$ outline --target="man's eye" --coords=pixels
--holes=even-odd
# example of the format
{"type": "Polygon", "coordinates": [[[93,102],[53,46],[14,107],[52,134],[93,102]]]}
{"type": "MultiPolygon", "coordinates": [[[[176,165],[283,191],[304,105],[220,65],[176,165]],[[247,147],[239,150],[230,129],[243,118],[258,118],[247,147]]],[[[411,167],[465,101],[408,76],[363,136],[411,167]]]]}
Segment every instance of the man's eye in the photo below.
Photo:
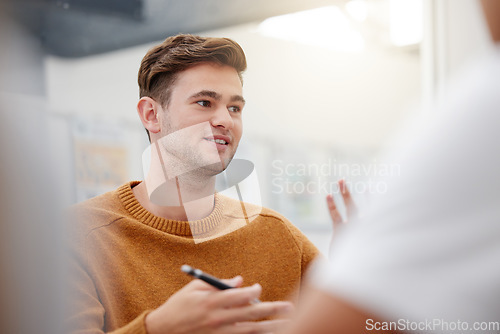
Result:
{"type": "Polygon", "coordinates": [[[211,105],[210,101],[204,100],[200,100],[202,101],[197,101],[196,103],[203,107],[210,107],[211,105]]]}
{"type": "Polygon", "coordinates": [[[241,108],[237,106],[232,106],[227,109],[231,112],[236,112],[236,113],[241,111],[241,108]]]}

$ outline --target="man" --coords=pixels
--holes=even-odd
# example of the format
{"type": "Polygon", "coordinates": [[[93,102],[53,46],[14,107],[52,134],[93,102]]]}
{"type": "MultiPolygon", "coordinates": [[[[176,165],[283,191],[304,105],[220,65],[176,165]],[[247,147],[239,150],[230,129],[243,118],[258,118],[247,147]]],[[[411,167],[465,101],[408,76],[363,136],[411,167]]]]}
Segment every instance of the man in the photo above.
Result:
{"type": "Polygon", "coordinates": [[[399,179],[391,184],[392,193],[372,200],[373,210],[363,221],[355,221],[344,229],[335,240],[331,262],[314,273],[303,302],[304,308],[287,334],[366,333],[412,332],[427,333],[500,333],[500,190],[500,141],[498,131],[500,124],[500,0],[481,0],[496,48],[488,58],[480,60],[455,87],[453,98],[440,108],[434,124],[423,132],[421,138],[408,147],[399,159],[406,172],[399,179]]]}
{"type": "Polygon", "coordinates": [[[233,158],[242,134],[242,113],[245,103],[242,92],[241,74],[246,68],[245,56],[240,46],[232,40],[221,38],[205,38],[189,35],[180,35],[168,38],[145,55],[139,71],[140,99],[137,106],[139,116],[150,137],[151,145],[145,159],[147,175],[144,182],[130,182],[113,191],[76,205],[72,210],[73,218],[71,240],[71,313],[68,318],[72,333],[264,333],[271,332],[283,322],[276,317],[290,312],[292,304],[286,301],[301,281],[302,275],[318,252],[311,242],[283,217],[273,211],[231,199],[214,192],[216,175],[224,171],[233,158]],[[226,283],[241,288],[220,291],[202,281],[192,280],[179,270],[184,263],[222,278],[234,277],[226,283]],[[250,303],[258,297],[262,303],[250,303]]]}

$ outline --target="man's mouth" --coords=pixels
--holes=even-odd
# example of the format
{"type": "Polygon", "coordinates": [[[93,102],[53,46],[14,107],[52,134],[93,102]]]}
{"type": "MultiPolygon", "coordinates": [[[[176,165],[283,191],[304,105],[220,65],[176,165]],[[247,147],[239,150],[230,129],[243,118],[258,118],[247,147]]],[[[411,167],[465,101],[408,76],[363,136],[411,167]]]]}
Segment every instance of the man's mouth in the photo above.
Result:
{"type": "Polygon", "coordinates": [[[221,139],[207,138],[205,138],[206,140],[217,143],[218,144],[226,145],[228,144],[225,140],[221,139]]]}
{"type": "Polygon", "coordinates": [[[210,142],[214,142],[215,144],[222,145],[229,145],[231,141],[230,137],[223,135],[213,135],[215,136],[205,137],[204,139],[210,142]]]}

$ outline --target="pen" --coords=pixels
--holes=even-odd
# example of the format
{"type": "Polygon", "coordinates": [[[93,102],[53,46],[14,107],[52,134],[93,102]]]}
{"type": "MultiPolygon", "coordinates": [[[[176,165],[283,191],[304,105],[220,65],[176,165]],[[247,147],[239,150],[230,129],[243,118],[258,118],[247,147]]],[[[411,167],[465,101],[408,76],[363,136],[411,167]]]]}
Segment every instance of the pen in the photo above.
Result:
{"type": "MultiPolygon", "coordinates": [[[[199,269],[192,268],[191,266],[187,265],[182,265],[181,270],[187,274],[199,279],[221,290],[231,289],[235,287],[233,287],[224,283],[220,280],[210,275],[205,273],[199,269]]],[[[258,303],[261,301],[257,299],[256,299],[251,302],[254,303],[258,303]]]]}

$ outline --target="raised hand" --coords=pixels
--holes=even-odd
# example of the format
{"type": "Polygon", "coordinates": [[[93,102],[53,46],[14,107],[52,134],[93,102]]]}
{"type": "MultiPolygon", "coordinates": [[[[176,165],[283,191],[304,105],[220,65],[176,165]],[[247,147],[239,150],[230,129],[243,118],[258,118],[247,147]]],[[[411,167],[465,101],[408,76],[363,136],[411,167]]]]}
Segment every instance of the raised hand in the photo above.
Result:
{"type": "Polygon", "coordinates": [[[345,223],[358,215],[358,210],[347,187],[344,179],[341,179],[338,183],[343,200],[345,205],[346,211],[346,218],[345,222],[342,218],[332,195],[328,194],[326,198],[327,203],[329,212],[332,220],[334,232],[340,224],[345,223]]]}

